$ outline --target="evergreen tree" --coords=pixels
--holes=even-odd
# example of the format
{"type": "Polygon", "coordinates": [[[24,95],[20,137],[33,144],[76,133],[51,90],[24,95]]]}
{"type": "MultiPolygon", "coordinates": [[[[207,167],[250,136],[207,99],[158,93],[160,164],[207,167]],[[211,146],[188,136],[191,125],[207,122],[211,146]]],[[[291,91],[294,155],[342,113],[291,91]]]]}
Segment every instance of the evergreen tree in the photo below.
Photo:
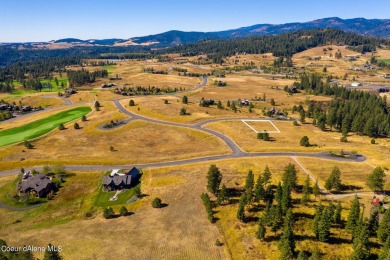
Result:
{"type": "Polygon", "coordinates": [[[252,199],[253,193],[252,195],[254,184],[254,176],[252,170],[249,170],[247,175],[245,187],[244,186],[245,190],[246,202],[249,203],[253,200],[252,199]]]}
{"type": "Polygon", "coordinates": [[[327,179],[325,183],[325,188],[330,191],[330,190],[334,189],[336,191],[340,191],[342,188],[341,177],[341,173],[338,167],[336,166],[334,166],[331,173],[327,179]]]}
{"type": "Polygon", "coordinates": [[[258,225],[258,229],[256,233],[256,237],[261,240],[263,240],[265,238],[266,230],[265,225],[264,227],[263,219],[260,219],[258,225]]]}
{"type": "Polygon", "coordinates": [[[368,222],[368,230],[369,234],[371,237],[375,237],[377,235],[377,231],[379,226],[379,211],[376,209],[371,215],[368,222]]]}
{"type": "Polygon", "coordinates": [[[308,175],[307,178],[306,177],[305,182],[303,188],[301,200],[301,203],[306,205],[310,200],[310,178],[308,175]]]}
{"type": "Polygon", "coordinates": [[[262,177],[263,176],[259,175],[256,182],[254,190],[254,198],[256,202],[259,202],[260,199],[264,198],[265,191],[264,189],[263,182],[264,182],[262,177]]]}
{"type": "Polygon", "coordinates": [[[359,201],[357,195],[355,195],[355,197],[352,203],[347,220],[346,227],[346,229],[353,233],[358,225],[359,220],[360,216],[360,206],[359,201]]]}
{"type": "Polygon", "coordinates": [[[217,204],[219,205],[225,202],[228,202],[229,201],[227,189],[225,185],[226,184],[223,184],[221,189],[218,194],[217,200],[217,204]]]}
{"type": "Polygon", "coordinates": [[[379,255],[378,260],[390,260],[390,235],[386,240],[385,244],[383,246],[379,255]]]}
{"type": "Polygon", "coordinates": [[[390,237],[390,209],[387,209],[385,212],[383,217],[378,228],[377,235],[379,240],[383,243],[390,237]]]}
{"type": "Polygon", "coordinates": [[[339,201],[336,207],[333,218],[333,223],[338,224],[342,223],[341,222],[341,213],[342,209],[341,202],[339,201]]]}
{"type": "Polygon", "coordinates": [[[376,167],[368,177],[367,182],[368,187],[374,191],[383,191],[384,186],[385,182],[385,175],[384,170],[380,167],[376,167]]]}
{"type": "Polygon", "coordinates": [[[53,248],[53,245],[49,243],[47,248],[46,249],[44,254],[44,258],[42,259],[47,260],[60,260],[63,258],[60,255],[58,251],[50,250],[47,249],[49,248],[53,248]]]}
{"type": "Polygon", "coordinates": [[[315,197],[316,199],[320,194],[321,196],[321,191],[318,184],[318,179],[316,179],[316,181],[312,189],[313,193],[313,194],[315,197]]]}
{"type": "Polygon", "coordinates": [[[281,184],[281,182],[279,182],[277,187],[276,190],[275,195],[275,199],[277,203],[277,204],[281,205],[282,201],[283,193],[283,188],[281,184]]]}
{"type": "Polygon", "coordinates": [[[287,210],[290,209],[291,205],[291,190],[290,186],[289,186],[285,184],[283,186],[283,190],[281,204],[283,214],[286,214],[287,210]]]}
{"type": "Polygon", "coordinates": [[[223,107],[221,101],[218,101],[217,106],[218,109],[223,109],[223,107]]]}
{"type": "Polygon", "coordinates": [[[369,235],[367,228],[367,224],[362,221],[360,221],[359,225],[356,230],[356,234],[353,239],[353,247],[354,251],[351,257],[351,260],[362,260],[369,259],[370,254],[369,235]]]}
{"type": "Polygon", "coordinates": [[[324,206],[321,204],[319,204],[316,208],[316,209],[312,225],[312,230],[314,234],[315,234],[318,239],[319,236],[319,223],[321,219],[321,215],[324,210],[324,206]]]}
{"type": "Polygon", "coordinates": [[[328,241],[328,240],[330,236],[330,230],[331,226],[332,218],[333,217],[331,209],[330,206],[326,207],[325,207],[320,217],[320,219],[318,223],[318,237],[319,241],[324,242],[328,241]]]}
{"type": "Polygon", "coordinates": [[[264,185],[268,185],[268,184],[270,181],[272,177],[272,174],[270,170],[269,169],[268,165],[267,164],[263,173],[263,179],[264,185]]]}
{"type": "Polygon", "coordinates": [[[295,245],[295,241],[293,231],[293,224],[294,226],[293,220],[293,216],[291,210],[292,209],[289,209],[286,214],[286,216],[284,222],[284,226],[282,235],[280,239],[278,247],[280,252],[281,252],[280,259],[284,260],[287,259],[292,259],[293,255],[294,255],[295,245]]]}
{"type": "Polygon", "coordinates": [[[288,186],[291,188],[295,188],[297,183],[297,171],[294,164],[289,163],[284,169],[283,178],[283,184],[288,186]]]}
{"type": "Polygon", "coordinates": [[[188,100],[187,96],[184,95],[182,98],[182,103],[184,104],[188,104],[188,100]]]}
{"type": "Polygon", "coordinates": [[[74,124],[74,129],[77,129],[75,130],[80,129],[80,127],[78,123],[76,121],[74,124]]]}
{"type": "Polygon", "coordinates": [[[129,212],[128,211],[126,207],[124,206],[123,205],[120,209],[120,216],[127,216],[129,212]]]}
{"type": "Polygon", "coordinates": [[[269,203],[272,204],[274,198],[274,194],[271,186],[270,184],[269,187],[268,185],[265,191],[264,198],[265,199],[263,199],[265,203],[269,203]]]}
{"type": "Polygon", "coordinates": [[[231,104],[229,100],[227,102],[227,107],[229,107],[230,109],[231,104]]]}
{"type": "Polygon", "coordinates": [[[215,194],[217,194],[222,178],[222,175],[216,165],[210,165],[207,176],[208,183],[207,185],[207,189],[211,192],[215,194]]]}
{"type": "Polygon", "coordinates": [[[112,208],[110,207],[106,208],[103,211],[103,217],[106,219],[110,219],[114,217],[115,215],[115,214],[112,208]]]}
{"type": "Polygon", "coordinates": [[[237,213],[237,219],[238,219],[243,222],[245,222],[245,212],[246,198],[245,194],[242,194],[239,201],[239,205],[237,213]]]}
{"type": "Polygon", "coordinates": [[[129,102],[129,106],[135,106],[135,104],[134,100],[131,99],[129,102]]]}
{"type": "Polygon", "coordinates": [[[231,111],[232,109],[236,114],[237,110],[234,100],[231,104],[230,109],[231,107],[231,111]]]}

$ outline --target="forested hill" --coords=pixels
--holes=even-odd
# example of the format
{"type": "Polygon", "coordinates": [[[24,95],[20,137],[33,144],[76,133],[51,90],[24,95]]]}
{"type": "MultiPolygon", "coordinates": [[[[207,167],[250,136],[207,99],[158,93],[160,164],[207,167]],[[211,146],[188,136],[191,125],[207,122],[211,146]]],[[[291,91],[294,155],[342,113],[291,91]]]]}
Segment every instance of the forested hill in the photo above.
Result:
{"type": "Polygon", "coordinates": [[[160,53],[181,53],[187,55],[212,54],[213,58],[218,59],[223,57],[245,52],[253,54],[272,53],[276,56],[283,56],[287,57],[299,52],[315,47],[328,44],[345,45],[351,46],[355,51],[363,52],[375,50],[380,45],[389,45],[390,40],[386,39],[364,36],[354,33],[345,32],[337,29],[328,28],[324,29],[303,30],[295,32],[272,36],[251,37],[227,40],[207,40],[195,43],[173,47],[169,49],[161,50],[160,53]]]}

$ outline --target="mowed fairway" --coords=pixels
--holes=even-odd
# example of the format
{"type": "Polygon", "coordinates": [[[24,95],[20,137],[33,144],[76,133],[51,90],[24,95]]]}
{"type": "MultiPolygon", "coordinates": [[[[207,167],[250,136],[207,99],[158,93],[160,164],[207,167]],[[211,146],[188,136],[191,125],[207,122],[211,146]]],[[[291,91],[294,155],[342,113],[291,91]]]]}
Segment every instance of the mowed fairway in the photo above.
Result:
{"type": "Polygon", "coordinates": [[[0,132],[0,146],[3,146],[27,140],[40,136],[52,130],[62,124],[69,122],[78,118],[90,112],[92,108],[83,106],[84,107],[78,107],[70,110],[64,111],[48,117],[30,123],[20,127],[14,128],[0,132]]]}

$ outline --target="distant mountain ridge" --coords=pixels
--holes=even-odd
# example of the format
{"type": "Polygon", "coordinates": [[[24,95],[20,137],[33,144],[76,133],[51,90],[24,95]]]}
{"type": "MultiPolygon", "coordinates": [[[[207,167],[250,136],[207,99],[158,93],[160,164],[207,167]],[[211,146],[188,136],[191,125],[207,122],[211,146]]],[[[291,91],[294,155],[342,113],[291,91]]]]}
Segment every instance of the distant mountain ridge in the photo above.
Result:
{"type": "MultiPolygon", "coordinates": [[[[363,18],[343,19],[336,17],[319,19],[308,22],[277,24],[260,24],[228,30],[212,32],[188,32],[173,30],[157,34],[126,39],[119,39],[115,38],[109,39],[96,39],[82,40],[74,38],[66,38],[48,42],[30,43],[22,43],[25,45],[36,46],[40,48],[70,48],[74,46],[149,46],[154,48],[169,47],[196,42],[201,40],[210,39],[230,39],[254,36],[275,35],[307,29],[317,29],[330,27],[348,32],[352,32],[368,36],[372,36],[384,38],[390,38],[390,19],[367,19],[363,18]]],[[[20,45],[21,43],[11,43],[7,45],[20,45]]]]}

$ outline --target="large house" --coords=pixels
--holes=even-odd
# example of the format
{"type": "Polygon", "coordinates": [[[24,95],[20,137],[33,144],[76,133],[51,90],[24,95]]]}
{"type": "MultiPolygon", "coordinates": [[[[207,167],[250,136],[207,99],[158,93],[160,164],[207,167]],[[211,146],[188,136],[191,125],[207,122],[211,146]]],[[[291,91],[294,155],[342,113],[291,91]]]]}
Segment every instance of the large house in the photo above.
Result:
{"type": "Polygon", "coordinates": [[[42,198],[46,197],[54,188],[54,184],[49,176],[42,174],[33,175],[29,173],[25,173],[23,176],[22,180],[19,182],[18,187],[19,195],[23,193],[26,194],[33,195],[37,197],[42,198]]]}
{"type": "Polygon", "coordinates": [[[140,177],[140,172],[136,167],[132,167],[129,171],[122,173],[119,172],[119,170],[113,169],[111,173],[103,178],[103,185],[104,189],[109,190],[116,190],[129,188],[137,183],[140,177]]]}

